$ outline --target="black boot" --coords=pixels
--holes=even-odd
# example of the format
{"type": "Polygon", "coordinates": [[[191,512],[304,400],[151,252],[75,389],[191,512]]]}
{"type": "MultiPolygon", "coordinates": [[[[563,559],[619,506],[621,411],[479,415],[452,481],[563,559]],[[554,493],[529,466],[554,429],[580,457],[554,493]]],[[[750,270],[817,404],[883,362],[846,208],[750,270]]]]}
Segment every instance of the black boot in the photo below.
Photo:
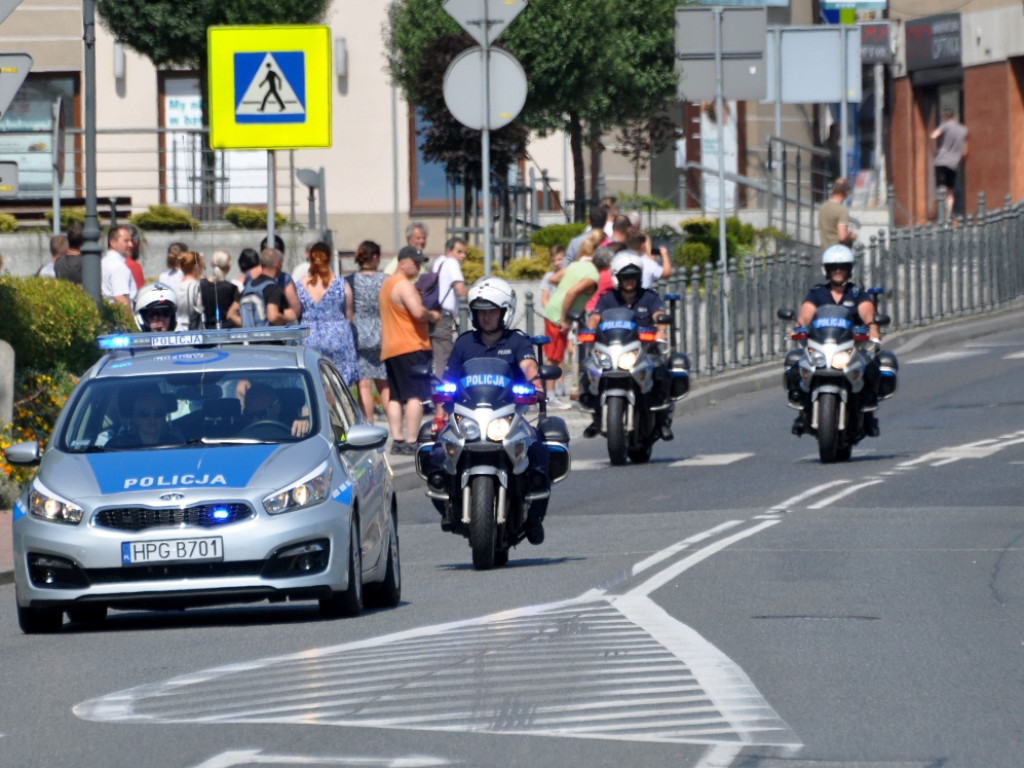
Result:
{"type": "Polygon", "coordinates": [[[792,434],[799,437],[803,435],[805,431],[804,427],[803,418],[802,414],[796,417],[793,423],[791,430],[792,434]]]}
{"type": "Polygon", "coordinates": [[[876,437],[880,436],[880,430],[878,420],[873,412],[865,412],[863,416],[864,433],[870,437],[876,437]]]}
{"type": "Polygon", "coordinates": [[[674,437],[671,427],[672,417],[666,413],[659,418],[658,434],[661,440],[666,441],[671,441],[674,437]]]}
{"type": "Polygon", "coordinates": [[[592,422],[584,429],[583,436],[585,438],[595,438],[600,432],[600,412],[596,410],[592,422]]]}

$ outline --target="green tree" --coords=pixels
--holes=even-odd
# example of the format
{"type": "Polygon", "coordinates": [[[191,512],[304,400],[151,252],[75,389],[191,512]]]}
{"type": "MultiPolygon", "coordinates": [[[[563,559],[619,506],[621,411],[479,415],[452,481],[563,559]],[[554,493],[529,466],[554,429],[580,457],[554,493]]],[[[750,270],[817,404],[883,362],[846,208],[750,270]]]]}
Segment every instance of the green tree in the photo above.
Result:
{"type": "MultiPolygon", "coordinates": [[[[101,22],[115,38],[151,60],[156,67],[180,66],[196,70],[201,90],[204,126],[209,126],[207,67],[207,29],[212,26],[233,25],[308,24],[321,22],[332,0],[98,0],[97,9],[101,22]]],[[[203,162],[203,212],[212,209],[215,195],[212,152],[209,148],[207,137],[204,143],[203,162]]]]}
{"type": "MultiPolygon", "coordinates": [[[[528,99],[517,123],[541,135],[564,130],[569,136],[573,162],[575,199],[586,200],[584,152],[590,149],[592,186],[588,198],[597,198],[602,134],[661,112],[674,100],[677,80],[674,64],[674,16],[677,0],[548,0],[530,3],[505,29],[498,42],[520,60],[528,77],[528,99]]],[[[436,0],[397,0],[383,35],[391,54],[390,71],[410,103],[418,105],[424,94],[424,81],[429,75],[440,81],[444,72],[429,69],[428,47],[439,38],[459,34],[459,27],[436,0]]],[[[586,205],[576,205],[577,218],[585,213],[586,205]]]]}

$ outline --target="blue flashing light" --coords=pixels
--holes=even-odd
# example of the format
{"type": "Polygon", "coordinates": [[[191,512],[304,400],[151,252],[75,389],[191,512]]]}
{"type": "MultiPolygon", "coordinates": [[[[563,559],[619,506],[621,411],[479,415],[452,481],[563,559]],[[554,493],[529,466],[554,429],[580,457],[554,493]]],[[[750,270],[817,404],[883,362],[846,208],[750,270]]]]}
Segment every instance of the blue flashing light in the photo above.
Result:
{"type": "Polygon", "coordinates": [[[132,346],[132,337],[129,335],[116,335],[112,336],[103,336],[98,339],[98,345],[101,350],[116,349],[125,349],[132,346]]]}
{"type": "Polygon", "coordinates": [[[512,392],[514,397],[530,396],[534,396],[537,390],[532,385],[516,384],[512,388],[512,392]]]}
{"type": "Polygon", "coordinates": [[[435,386],[435,393],[449,395],[454,395],[457,391],[457,385],[452,382],[442,382],[435,386]]]}
{"type": "Polygon", "coordinates": [[[225,508],[215,508],[212,513],[212,517],[214,520],[221,521],[227,520],[230,516],[230,511],[225,508]]]}

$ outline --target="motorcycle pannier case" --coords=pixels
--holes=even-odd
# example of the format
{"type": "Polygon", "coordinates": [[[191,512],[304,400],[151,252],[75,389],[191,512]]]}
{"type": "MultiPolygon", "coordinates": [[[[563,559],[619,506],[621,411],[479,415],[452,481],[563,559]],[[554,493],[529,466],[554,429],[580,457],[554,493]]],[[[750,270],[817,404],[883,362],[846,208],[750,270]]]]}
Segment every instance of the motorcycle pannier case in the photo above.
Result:
{"type": "Polygon", "coordinates": [[[690,363],[687,355],[682,353],[673,353],[670,357],[669,362],[669,366],[671,378],[670,389],[670,398],[674,401],[682,398],[688,393],[690,384],[689,375],[689,371],[690,363]]]}
{"type": "Polygon", "coordinates": [[[898,361],[895,354],[890,351],[881,351],[878,355],[878,361],[880,370],[879,393],[880,399],[887,399],[895,394],[897,387],[898,361]]]}
{"type": "Polygon", "coordinates": [[[547,448],[549,456],[549,473],[552,484],[564,479],[569,473],[570,467],[570,458],[568,449],[569,435],[565,421],[557,417],[547,417],[540,422],[537,428],[547,448]]]}

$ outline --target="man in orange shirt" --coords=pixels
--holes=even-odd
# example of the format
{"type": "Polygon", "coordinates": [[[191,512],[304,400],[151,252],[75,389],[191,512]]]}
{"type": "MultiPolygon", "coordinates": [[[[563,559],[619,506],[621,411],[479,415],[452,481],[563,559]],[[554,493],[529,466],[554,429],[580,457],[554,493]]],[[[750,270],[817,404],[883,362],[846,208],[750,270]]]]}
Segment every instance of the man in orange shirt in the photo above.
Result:
{"type": "Polygon", "coordinates": [[[423,414],[422,402],[430,398],[430,381],[411,378],[410,369],[415,365],[431,365],[432,355],[428,332],[429,323],[438,323],[442,315],[439,311],[425,309],[414,281],[427,257],[415,246],[405,246],[398,254],[395,273],[382,284],[379,296],[382,331],[381,359],[385,365],[391,395],[385,410],[393,441],[391,453],[413,455],[416,448],[416,440],[423,414]],[[403,403],[405,408],[403,433],[403,403]]]}

